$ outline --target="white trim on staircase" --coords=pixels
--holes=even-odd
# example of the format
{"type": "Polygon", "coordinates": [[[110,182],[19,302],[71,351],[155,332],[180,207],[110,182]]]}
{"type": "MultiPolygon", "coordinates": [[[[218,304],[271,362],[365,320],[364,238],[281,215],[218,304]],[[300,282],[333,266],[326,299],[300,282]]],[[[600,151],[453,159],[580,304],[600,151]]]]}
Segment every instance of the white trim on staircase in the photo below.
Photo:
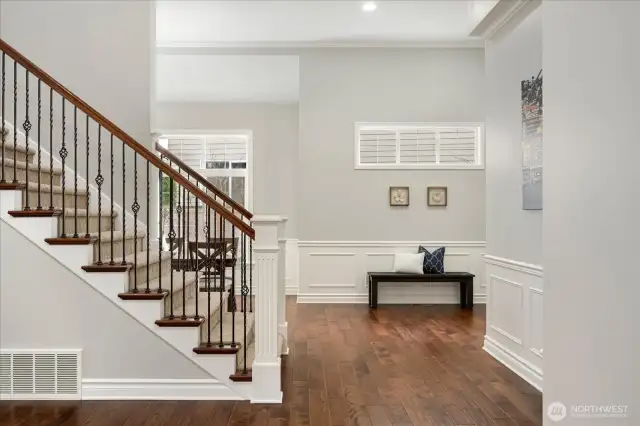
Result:
{"type": "Polygon", "coordinates": [[[218,380],[200,379],[82,379],[82,400],[242,400],[239,396],[218,380]]]}

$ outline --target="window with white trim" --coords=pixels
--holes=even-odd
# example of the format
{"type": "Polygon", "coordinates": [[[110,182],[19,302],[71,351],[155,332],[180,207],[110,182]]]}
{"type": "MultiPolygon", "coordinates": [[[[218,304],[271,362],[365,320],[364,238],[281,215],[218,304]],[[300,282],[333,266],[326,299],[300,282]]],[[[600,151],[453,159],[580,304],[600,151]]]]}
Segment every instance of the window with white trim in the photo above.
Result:
{"type": "Polygon", "coordinates": [[[186,164],[198,172],[216,187],[244,207],[248,207],[249,202],[248,198],[249,192],[248,183],[248,161],[249,151],[248,136],[243,134],[227,134],[223,135],[163,136],[159,142],[186,164]]]}
{"type": "Polygon", "coordinates": [[[484,167],[483,156],[483,125],[478,123],[448,123],[444,124],[418,123],[407,124],[403,123],[356,123],[355,154],[355,168],[360,169],[480,169],[484,167]]]}

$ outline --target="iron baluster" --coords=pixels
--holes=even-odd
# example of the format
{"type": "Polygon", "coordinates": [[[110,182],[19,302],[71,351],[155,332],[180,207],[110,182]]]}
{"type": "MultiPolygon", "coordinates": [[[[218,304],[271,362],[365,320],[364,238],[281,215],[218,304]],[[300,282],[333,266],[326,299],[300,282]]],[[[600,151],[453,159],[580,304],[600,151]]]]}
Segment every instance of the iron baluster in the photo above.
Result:
{"type": "MultiPolygon", "coordinates": [[[[147,193],[146,202],[146,222],[147,226],[146,243],[146,266],[147,264],[146,273],[146,293],[150,293],[150,273],[149,269],[150,261],[150,200],[150,164],[148,160],[146,163],[146,178],[147,188],[146,195],[147,193]]],[[[161,277],[162,271],[160,266],[160,271],[158,275],[161,277]]]]}
{"type": "MultiPolygon", "coordinates": [[[[50,100],[49,105],[50,109],[49,120],[50,118],[49,129],[49,137],[50,141],[49,148],[50,146],[49,155],[50,177],[50,203],[49,210],[54,211],[53,194],[53,90],[54,89],[50,88],[50,100]]],[[[64,169],[63,172],[64,175],[64,169]]]]}
{"type": "MultiPolygon", "coordinates": [[[[110,237],[111,242],[110,247],[110,265],[115,265],[114,256],[114,195],[114,151],[113,134],[110,134],[110,187],[110,202],[111,204],[109,224],[110,223],[110,237]]],[[[99,216],[101,213],[99,211],[99,216]]]]}
{"type": "MultiPolygon", "coordinates": [[[[66,148],[66,121],[65,98],[61,96],[62,102],[62,145],[59,154],[61,158],[62,162],[62,228],[61,237],[63,238],[67,237],[65,230],[66,226],[66,218],[65,199],[64,195],[66,186],[66,175],[65,170],[66,158],[68,154],[68,150],[66,148]]],[[[53,198],[53,187],[51,188],[52,194],[52,200],[53,198]]]]}
{"type": "MultiPolygon", "coordinates": [[[[77,107],[74,106],[74,233],[73,237],[78,239],[78,224],[77,220],[78,216],[78,176],[77,172],[78,168],[77,163],[78,134],[77,123],[77,107]]],[[[66,196],[63,192],[62,197],[66,196]]]]}
{"type": "Polygon", "coordinates": [[[172,266],[171,270],[170,279],[170,314],[169,318],[173,319],[175,318],[173,310],[174,310],[173,304],[174,282],[173,277],[174,243],[173,245],[176,234],[175,235],[173,216],[174,183],[173,178],[170,178],[169,193],[169,221],[170,229],[168,235],[169,239],[170,261],[172,266]]]}
{"type": "MultiPolygon", "coordinates": [[[[134,214],[134,220],[133,218],[134,226],[134,268],[137,267],[137,226],[138,228],[137,220],[137,216],[140,209],[140,205],[138,203],[138,178],[137,155],[137,151],[134,154],[134,202],[132,205],[132,210],[134,214]]],[[[134,274],[134,293],[138,293],[137,270],[134,274]]],[[[123,248],[125,245],[124,243],[125,233],[123,228],[123,248]]]]}
{"type": "MultiPolygon", "coordinates": [[[[101,171],[102,152],[101,141],[101,125],[98,125],[98,173],[95,179],[95,181],[98,186],[97,193],[98,191],[98,260],[95,264],[101,265],[103,264],[101,256],[101,251],[102,235],[101,216],[102,206],[101,193],[102,185],[104,181],[101,171]]],[[[87,221],[87,235],[88,237],[89,225],[88,218],[87,221]]],[[[88,121],[87,123],[87,135],[88,133],[88,121]]],[[[113,238],[110,243],[113,244],[113,238]]],[[[87,143],[87,150],[89,149],[87,143]]],[[[88,142],[88,136],[87,139],[88,142]]],[[[88,205],[87,208],[88,211],[88,205]]]]}
{"type": "Polygon", "coordinates": [[[25,111],[25,120],[23,124],[23,128],[25,132],[25,146],[26,152],[25,175],[25,182],[27,189],[27,195],[25,198],[25,203],[24,210],[28,211],[32,209],[30,209],[30,204],[28,192],[29,186],[29,164],[30,166],[28,155],[29,157],[29,137],[30,131],[32,127],[31,123],[29,119],[29,71],[25,69],[25,102],[26,106],[25,111]]]}
{"type": "MultiPolygon", "coordinates": [[[[13,179],[12,183],[16,184],[18,183],[17,176],[17,130],[15,126],[18,124],[17,117],[17,63],[18,62],[14,61],[14,68],[13,72],[14,82],[14,92],[13,115],[13,121],[14,125],[13,132],[14,147],[13,152],[13,179]]],[[[28,200],[28,188],[27,186],[26,195],[28,200]]],[[[28,151],[26,155],[28,161],[28,151]]],[[[3,115],[3,120],[5,119],[3,115]]]]}
{"type": "MultiPolygon", "coordinates": [[[[41,143],[41,123],[42,119],[41,100],[41,80],[38,79],[38,99],[37,118],[38,128],[37,133],[38,155],[38,163],[37,167],[38,181],[38,198],[36,210],[42,210],[41,199],[41,160],[42,156],[41,143]]],[[[52,171],[49,172],[52,173],[52,171]]]]}
{"type": "MultiPolygon", "coordinates": [[[[162,252],[163,240],[163,209],[164,205],[163,194],[163,179],[162,172],[159,168],[159,206],[160,204],[159,213],[159,226],[158,249],[158,255],[161,259],[162,252]]],[[[162,274],[159,274],[158,281],[158,293],[162,293],[162,274]]],[[[169,272],[172,274],[172,265],[169,272]]]]}
{"type": "MultiPolygon", "coordinates": [[[[90,175],[89,170],[90,148],[89,125],[89,117],[87,114],[85,119],[86,129],[86,170],[87,188],[86,186],[87,193],[85,219],[86,217],[86,223],[85,238],[90,238],[89,219],[89,199],[90,193],[89,188],[89,177],[90,175]]],[[[100,144],[101,130],[99,125],[98,132],[99,158],[98,162],[101,163],[101,148],[100,144]]],[[[101,192],[98,188],[98,200],[100,206],[101,204],[101,192]]],[[[100,235],[101,229],[98,229],[100,239],[100,235]]],[[[99,169],[98,176],[101,176],[99,169]]]]}
{"type": "Polygon", "coordinates": [[[5,71],[6,53],[2,52],[2,64],[1,97],[1,103],[2,127],[1,131],[2,143],[2,152],[1,150],[3,166],[1,172],[0,183],[6,183],[5,176],[5,169],[4,165],[5,155],[6,130],[5,123],[6,112],[5,105],[5,98],[6,84],[5,71]]]}
{"type": "MultiPolygon", "coordinates": [[[[126,230],[126,209],[123,207],[126,206],[126,162],[125,143],[123,139],[122,144],[122,158],[123,168],[122,166],[123,173],[122,196],[122,207],[123,205],[122,214],[122,229],[123,237],[126,230]]],[[[123,243],[122,248],[122,259],[121,264],[126,266],[126,258],[125,260],[126,254],[126,247],[123,243]]]]}

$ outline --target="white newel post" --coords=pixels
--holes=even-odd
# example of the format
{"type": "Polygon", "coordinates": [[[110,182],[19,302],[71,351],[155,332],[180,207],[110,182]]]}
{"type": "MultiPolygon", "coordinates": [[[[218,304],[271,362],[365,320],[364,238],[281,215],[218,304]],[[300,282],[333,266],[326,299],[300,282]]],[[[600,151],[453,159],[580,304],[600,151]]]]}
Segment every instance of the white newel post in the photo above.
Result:
{"type": "Polygon", "coordinates": [[[281,366],[278,348],[278,337],[279,267],[279,252],[278,231],[281,220],[279,216],[253,216],[252,223],[255,233],[255,241],[253,245],[255,264],[255,271],[254,282],[257,289],[255,305],[255,357],[252,369],[252,403],[282,403],[281,376],[281,366]]]}
{"type": "Polygon", "coordinates": [[[281,344],[279,340],[278,355],[288,355],[289,351],[288,344],[288,324],[286,320],[286,246],[286,242],[285,233],[287,217],[281,217],[278,232],[279,244],[278,287],[278,331],[281,341],[281,344]]]}

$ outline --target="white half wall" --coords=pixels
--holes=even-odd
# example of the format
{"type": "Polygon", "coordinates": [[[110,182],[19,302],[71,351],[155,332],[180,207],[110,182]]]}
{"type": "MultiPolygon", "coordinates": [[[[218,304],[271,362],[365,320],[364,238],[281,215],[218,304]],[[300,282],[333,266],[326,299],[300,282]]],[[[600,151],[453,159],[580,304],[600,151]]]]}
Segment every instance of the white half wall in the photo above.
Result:
{"type": "Polygon", "coordinates": [[[487,327],[484,345],[485,350],[536,388],[542,392],[543,385],[543,272],[540,266],[527,264],[493,256],[485,255],[485,276],[484,281],[487,285],[487,311],[486,321],[487,327]]]}
{"type": "MultiPolygon", "coordinates": [[[[486,297],[484,282],[484,266],[482,256],[485,250],[485,241],[454,242],[370,241],[299,241],[298,245],[300,282],[298,296],[298,303],[368,303],[368,291],[367,272],[386,271],[393,271],[394,252],[417,252],[419,244],[429,248],[445,246],[445,271],[468,272],[476,275],[474,282],[474,302],[484,304],[486,297]]],[[[381,283],[379,287],[379,304],[389,303],[398,304],[450,304],[459,303],[459,286],[446,283],[381,283]]]]}

